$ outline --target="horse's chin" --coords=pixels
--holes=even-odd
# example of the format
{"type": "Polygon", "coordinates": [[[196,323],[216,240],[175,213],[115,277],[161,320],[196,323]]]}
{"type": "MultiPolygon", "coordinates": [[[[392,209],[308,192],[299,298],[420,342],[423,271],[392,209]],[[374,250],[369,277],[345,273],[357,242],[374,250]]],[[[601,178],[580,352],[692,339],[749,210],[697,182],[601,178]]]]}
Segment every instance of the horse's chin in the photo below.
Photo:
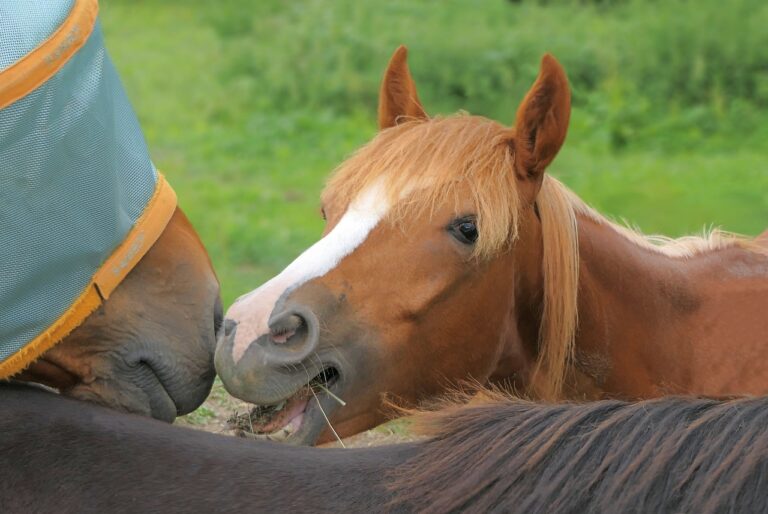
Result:
{"type": "Polygon", "coordinates": [[[99,404],[106,407],[134,414],[150,417],[167,422],[173,422],[178,414],[176,403],[157,377],[149,370],[143,372],[144,380],[138,383],[131,381],[112,378],[104,379],[96,379],[87,383],[81,382],[72,387],[60,390],[62,395],[85,401],[99,404]]]}

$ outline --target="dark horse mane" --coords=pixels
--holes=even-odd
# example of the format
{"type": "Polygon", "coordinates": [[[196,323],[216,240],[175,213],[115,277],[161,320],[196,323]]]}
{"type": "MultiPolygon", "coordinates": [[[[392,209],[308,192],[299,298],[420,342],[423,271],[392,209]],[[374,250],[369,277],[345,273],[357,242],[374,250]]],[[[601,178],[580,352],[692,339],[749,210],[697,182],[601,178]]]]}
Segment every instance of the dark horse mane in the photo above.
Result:
{"type": "Polygon", "coordinates": [[[768,398],[724,401],[672,398],[632,404],[608,401],[579,405],[538,405],[513,399],[454,409],[439,415],[437,432],[432,439],[415,443],[353,450],[291,447],[269,442],[255,442],[169,426],[153,420],[120,413],[31,388],[0,384],[0,451],[4,465],[0,469],[0,511],[4,513],[173,512],[410,512],[417,511],[524,512],[765,512],[768,507],[768,398]]]}
{"type": "Polygon", "coordinates": [[[436,435],[420,447],[418,455],[392,473],[394,480],[389,487],[397,494],[392,506],[405,505],[423,512],[454,512],[458,511],[546,513],[627,512],[768,512],[768,398],[721,400],[674,397],[639,402],[603,401],[581,404],[544,405],[497,397],[493,402],[478,406],[468,406],[437,414],[432,423],[436,428],[436,435]]]}

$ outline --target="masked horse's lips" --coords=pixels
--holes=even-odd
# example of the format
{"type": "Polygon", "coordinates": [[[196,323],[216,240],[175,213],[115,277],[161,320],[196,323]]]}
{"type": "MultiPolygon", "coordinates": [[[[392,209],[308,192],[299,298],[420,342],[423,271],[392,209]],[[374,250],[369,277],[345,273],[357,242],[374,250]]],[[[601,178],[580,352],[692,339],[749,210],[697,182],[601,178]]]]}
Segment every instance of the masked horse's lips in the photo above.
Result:
{"type": "Polygon", "coordinates": [[[342,376],[337,365],[327,365],[319,373],[286,398],[276,403],[265,405],[256,405],[247,413],[235,416],[229,420],[230,426],[236,429],[240,435],[251,438],[264,439],[292,444],[314,444],[318,437],[329,424],[328,419],[335,410],[344,404],[337,394],[342,387],[342,376]]]}

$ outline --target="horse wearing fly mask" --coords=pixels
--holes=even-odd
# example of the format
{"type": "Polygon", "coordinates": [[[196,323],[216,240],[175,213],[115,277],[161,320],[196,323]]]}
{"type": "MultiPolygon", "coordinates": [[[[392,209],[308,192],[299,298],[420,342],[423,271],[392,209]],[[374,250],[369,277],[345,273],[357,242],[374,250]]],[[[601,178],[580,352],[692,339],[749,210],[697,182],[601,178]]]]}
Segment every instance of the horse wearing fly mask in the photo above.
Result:
{"type": "Polygon", "coordinates": [[[7,2],[0,6],[0,185],[0,377],[43,383],[71,396],[170,421],[196,408],[206,397],[214,379],[213,356],[216,329],[222,317],[218,283],[204,246],[177,204],[175,192],[151,162],[141,129],[104,46],[95,0],[46,0],[38,2],[7,2]]]}

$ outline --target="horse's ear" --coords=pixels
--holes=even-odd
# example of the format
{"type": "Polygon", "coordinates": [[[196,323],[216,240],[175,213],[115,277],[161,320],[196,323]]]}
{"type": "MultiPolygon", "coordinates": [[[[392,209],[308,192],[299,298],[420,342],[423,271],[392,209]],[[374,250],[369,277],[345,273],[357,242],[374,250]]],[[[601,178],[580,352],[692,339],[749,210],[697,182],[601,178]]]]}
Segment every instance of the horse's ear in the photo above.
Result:
{"type": "Polygon", "coordinates": [[[570,116],[570,91],[565,71],[555,58],[549,54],[545,54],[541,62],[539,75],[518,109],[515,122],[514,143],[516,172],[521,179],[527,179],[540,183],[546,168],[555,157],[565,140],[570,116]]]}
{"type": "Polygon", "coordinates": [[[394,53],[385,72],[381,86],[378,111],[379,128],[384,129],[394,126],[402,119],[426,119],[427,116],[419,100],[414,82],[410,73],[407,63],[407,50],[406,46],[400,46],[394,53]]]}

